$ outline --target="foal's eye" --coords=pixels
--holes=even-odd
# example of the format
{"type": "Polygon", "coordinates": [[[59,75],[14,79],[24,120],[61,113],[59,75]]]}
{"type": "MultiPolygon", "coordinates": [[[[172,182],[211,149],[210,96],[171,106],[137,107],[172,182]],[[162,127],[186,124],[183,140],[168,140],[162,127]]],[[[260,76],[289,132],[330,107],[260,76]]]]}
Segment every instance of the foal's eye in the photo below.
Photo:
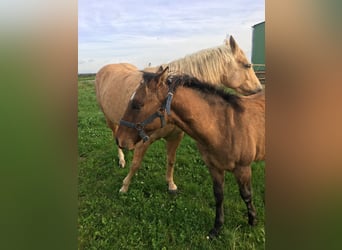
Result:
{"type": "Polygon", "coordinates": [[[136,110],[140,110],[143,105],[143,104],[134,100],[133,99],[131,106],[132,104],[132,109],[136,110]]]}

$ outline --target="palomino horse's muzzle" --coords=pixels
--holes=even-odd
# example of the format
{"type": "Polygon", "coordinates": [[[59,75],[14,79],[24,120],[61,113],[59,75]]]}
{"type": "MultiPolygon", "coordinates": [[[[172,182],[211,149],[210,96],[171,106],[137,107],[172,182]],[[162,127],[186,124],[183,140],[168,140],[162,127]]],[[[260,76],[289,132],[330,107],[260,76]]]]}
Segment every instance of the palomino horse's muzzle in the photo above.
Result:
{"type": "Polygon", "coordinates": [[[120,125],[127,126],[125,127],[133,128],[137,130],[139,135],[143,141],[144,142],[146,142],[149,138],[149,137],[144,130],[145,126],[153,122],[156,118],[160,118],[161,122],[161,127],[162,129],[165,125],[164,109],[162,108],[150,116],[142,122],[138,123],[134,123],[123,120],[120,120],[120,125]]]}

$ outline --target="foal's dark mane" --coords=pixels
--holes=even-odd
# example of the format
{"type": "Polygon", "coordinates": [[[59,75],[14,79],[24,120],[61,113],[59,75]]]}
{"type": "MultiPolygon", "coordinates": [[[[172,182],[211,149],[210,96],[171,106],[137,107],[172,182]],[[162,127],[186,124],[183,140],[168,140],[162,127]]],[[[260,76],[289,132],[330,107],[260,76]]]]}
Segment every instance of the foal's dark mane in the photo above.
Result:
{"type": "MultiPolygon", "coordinates": [[[[197,78],[186,75],[172,75],[167,77],[167,84],[176,91],[177,88],[181,86],[193,89],[198,91],[206,95],[214,95],[220,97],[233,107],[236,111],[241,112],[244,110],[241,104],[241,98],[237,95],[232,94],[227,92],[222,88],[213,85],[208,83],[199,81],[197,78]]],[[[156,73],[144,72],[143,79],[144,77],[145,82],[149,82],[152,78],[156,76],[156,73]]]]}
{"type": "Polygon", "coordinates": [[[171,79],[167,81],[169,86],[174,86],[175,91],[179,86],[181,86],[193,89],[198,91],[206,95],[213,95],[218,96],[225,100],[228,103],[233,106],[233,108],[240,112],[243,111],[243,107],[242,107],[240,102],[241,98],[237,95],[232,94],[227,92],[222,88],[213,85],[208,83],[199,81],[197,78],[189,76],[190,75],[179,75],[175,76],[169,76],[168,79],[171,79]]]}

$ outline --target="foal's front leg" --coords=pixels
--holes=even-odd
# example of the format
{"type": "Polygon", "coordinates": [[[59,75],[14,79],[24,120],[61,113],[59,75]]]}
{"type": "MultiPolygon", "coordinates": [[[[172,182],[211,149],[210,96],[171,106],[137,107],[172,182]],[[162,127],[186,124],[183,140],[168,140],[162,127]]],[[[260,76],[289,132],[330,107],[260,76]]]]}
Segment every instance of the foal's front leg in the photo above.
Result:
{"type": "Polygon", "coordinates": [[[141,140],[136,146],[134,150],[133,158],[129,173],[127,175],[123,181],[123,184],[119,192],[124,193],[126,193],[127,192],[132,178],[136,172],[140,167],[145,153],[151,143],[152,142],[148,141],[144,143],[141,140]]]}
{"type": "Polygon", "coordinates": [[[250,166],[237,166],[234,171],[234,174],[238,184],[241,198],[243,199],[246,205],[248,212],[248,223],[252,226],[256,225],[257,220],[256,219],[256,210],[253,204],[252,200],[252,196],[251,177],[252,175],[250,166]]]}

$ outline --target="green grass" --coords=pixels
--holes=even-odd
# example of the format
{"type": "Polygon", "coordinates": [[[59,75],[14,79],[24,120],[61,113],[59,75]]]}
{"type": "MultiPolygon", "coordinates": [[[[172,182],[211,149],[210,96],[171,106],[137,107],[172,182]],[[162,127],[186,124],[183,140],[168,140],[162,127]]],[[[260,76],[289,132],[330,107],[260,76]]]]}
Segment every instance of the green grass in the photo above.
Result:
{"type": "Polygon", "coordinates": [[[206,235],[213,225],[215,213],[215,203],[212,188],[212,182],[207,169],[199,154],[194,141],[186,135],[178,150],[174,178],[179,190],[177,195],[168,194],[165,179],[166,153],[163,139],[155,142],[149,149],[144,158],[141,168],[132,180],[128,193],[122,195],[118,192],[124,178],[128,172],[133,152],[126,154],[127,168],[118,168],[117,150],[111,132],[106,126],[105,119],[96,102],[94,83],[94,76],[79,77],[78,90],[78,124],[79,170],[79,214],[78,218],[79,244],[79,249],[254,249],[265,249],[264,208],[264,162],[253,164],[253,181],[254,201],[258,215],[258,224],[254,227],[250,227],[247,222],[246,207],[239,195],[238,187],[232,174],[227,173],[225,179],[225,221],[221,234],[217,239],[210,241],[206,239],[206,235]]]}

